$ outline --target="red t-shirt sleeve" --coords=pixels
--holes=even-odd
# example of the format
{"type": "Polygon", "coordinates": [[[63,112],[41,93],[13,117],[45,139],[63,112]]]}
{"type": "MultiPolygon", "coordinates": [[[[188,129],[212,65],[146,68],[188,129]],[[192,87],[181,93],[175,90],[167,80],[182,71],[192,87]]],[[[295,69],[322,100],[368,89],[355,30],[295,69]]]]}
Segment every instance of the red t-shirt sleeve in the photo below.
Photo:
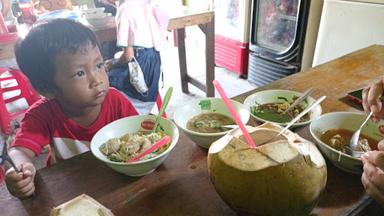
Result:
{"type": "Polygon", "coordinates": [[[11,146],[14,147],[23,147],[29,149],[37,155],[41,154],[40,153],[42,148],[50,143],[50,139],[49,128],[47,128],[48,123],[47,121],[49,117],[45,114],[44,110],[37,107],[33,108],[35,109],[30,109],[26,111],[25,116],[21,122],[20,127],[17,132],[14,140],[11,146]]]}
{"type": "Polygon", "coordinates": [[[110,92],[113,99],[113,104],[118,107],[119,113],[119,118],[122,118],[135,115],[139,115],[139,114],[128,98],[119,91],[114,88],[110,88],[110,92]]]}

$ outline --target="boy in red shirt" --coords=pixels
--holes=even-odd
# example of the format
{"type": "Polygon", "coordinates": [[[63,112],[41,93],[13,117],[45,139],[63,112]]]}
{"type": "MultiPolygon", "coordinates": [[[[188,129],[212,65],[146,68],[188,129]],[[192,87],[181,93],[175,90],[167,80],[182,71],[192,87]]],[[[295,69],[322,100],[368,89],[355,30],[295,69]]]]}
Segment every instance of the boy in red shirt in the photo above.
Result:
{"type": "Polygon", "coordinates": [[[108,77],[95,35],[91,30],[79,23],[70,20],[56,19],[42,23],[34,27],[25,38],[18,45],[16,49],[16,60],[21,69],[27,76],[36,90],[45,97],[34,104],[27,111],[10,149],[9,154],[21,172],[17,172],[11,168],[6,172],[6,182],[8,189],[15,197],[29,197],[35,191],[34,182],[35,168],[32,163],[35,156],[39,155],[44,146],[50,145],[58,159],[66,159],[89,150],[89,143],[95,133],[105,125],[120,118],[138,114],[128,99],[117,90],[109,87],[108,77]]]}

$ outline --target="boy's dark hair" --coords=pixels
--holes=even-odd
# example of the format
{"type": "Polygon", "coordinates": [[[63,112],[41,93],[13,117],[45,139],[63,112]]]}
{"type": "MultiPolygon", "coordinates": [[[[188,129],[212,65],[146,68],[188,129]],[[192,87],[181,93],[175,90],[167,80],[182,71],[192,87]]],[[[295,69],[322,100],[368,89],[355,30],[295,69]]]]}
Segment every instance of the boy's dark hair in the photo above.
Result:
{"type": "Polygon", "coordinates": [[[32,28],[24,39],[19,41],[15,49],[16,60],[20,68],[29,79],[36,90],[41,93],[50,93],[55,89],[54,76],[56,71],[55,64],[55,59],[58,54],[64,52],[76,53],[78,51],[89,45],[95,46],[99,46],[95,34],[89,28],[78,22],[67,19],[54,19],[41,22],[32,28]]]}

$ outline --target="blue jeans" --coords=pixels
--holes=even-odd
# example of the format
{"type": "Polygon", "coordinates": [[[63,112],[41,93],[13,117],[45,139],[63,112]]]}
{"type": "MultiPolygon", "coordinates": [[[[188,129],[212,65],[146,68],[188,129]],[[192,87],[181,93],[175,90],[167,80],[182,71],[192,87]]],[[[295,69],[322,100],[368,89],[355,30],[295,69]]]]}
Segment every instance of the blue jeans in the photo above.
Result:
{"type": "Polygon", "coordinates": [[[159,84],[159,80],[161,72],[161,64],[160,53],[153,48],[149,48],[135,47],[134,52],[135,57],[141,68],[143,72],[145,81],[147,85],[148,89],[148,94],[144,95],[136,91],[129,81],[128,63],[127,67],[117,68],[111,70],[108,75],[109,76],[110,86],[114,87],[123,92],[130,97],[138,99],[145,102],[150,101],[156,101],[158,93],[159,84]]]}

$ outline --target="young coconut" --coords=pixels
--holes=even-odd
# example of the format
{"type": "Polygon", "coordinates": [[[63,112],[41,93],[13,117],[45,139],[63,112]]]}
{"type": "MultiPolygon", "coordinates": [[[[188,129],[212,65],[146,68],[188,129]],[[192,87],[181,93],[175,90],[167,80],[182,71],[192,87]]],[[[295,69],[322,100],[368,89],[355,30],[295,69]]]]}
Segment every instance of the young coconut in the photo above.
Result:
{"type": "Polygon", "coordinates": [[[224,201],[239,214],[250,215],[261,215],[265,216],[272,215],[308,215],[316,205],[320,196],[326,185],[327,173],[326,165],[324,159],[314,144],[289,131],[287,131],[272,141],[259,145],[269,140],[278,134],[282,128],[276,124],[266,123],[257,127],[246,126],[249,132],[256,145],[258,145],[255,149],[250,148],[243,137],[241,131],[236,129],[230,132],[225,136],[215,142],[210,146],[208,154],[208,168],[211,179],[217,191],[224,201]]]}

